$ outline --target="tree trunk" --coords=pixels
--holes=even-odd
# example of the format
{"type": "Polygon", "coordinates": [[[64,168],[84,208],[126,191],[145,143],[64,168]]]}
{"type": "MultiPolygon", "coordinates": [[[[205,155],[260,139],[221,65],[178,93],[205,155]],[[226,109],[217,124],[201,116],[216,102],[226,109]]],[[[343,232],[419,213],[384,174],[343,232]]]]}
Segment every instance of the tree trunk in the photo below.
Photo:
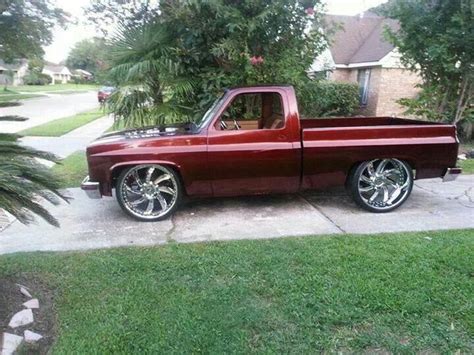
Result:
{"type": "Polygon", "coordinates": [[[461,83],[461,92],[459,98],[458,97],[456,111],[453,123],[455,125],[461,121],[464,117],[463,116],[465,110],[472,98],[472,89],[470,84],[471,84],[468,76],[464,77],[461,83]]]}

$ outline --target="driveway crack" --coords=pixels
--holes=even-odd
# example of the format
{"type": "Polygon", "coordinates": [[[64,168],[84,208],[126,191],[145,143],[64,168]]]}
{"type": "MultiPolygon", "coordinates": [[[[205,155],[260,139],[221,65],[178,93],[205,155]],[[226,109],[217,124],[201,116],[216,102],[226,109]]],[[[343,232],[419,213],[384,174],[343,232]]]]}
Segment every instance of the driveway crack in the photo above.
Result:
{"type": "Polygon", "coordinates": [[[298,195],[298,196],[313,208],[317,210],[323,217],[336,227],[339,231],[343,233],[347,233],[345,230],[332,219],[317,205],[313,203],[309,200],[304,197],[303,195],[299,194],[298,195]]]}
{"type": "Polygon", "coordinates": [[[176,240],[171,236],[173,235],[176,228],[175,214],[172,214],[170,218],[170,221],[172,225],[170,229],[167,232],[165,236],[167,244],[168,243],[172,242],[176,242],[176,240]]]}

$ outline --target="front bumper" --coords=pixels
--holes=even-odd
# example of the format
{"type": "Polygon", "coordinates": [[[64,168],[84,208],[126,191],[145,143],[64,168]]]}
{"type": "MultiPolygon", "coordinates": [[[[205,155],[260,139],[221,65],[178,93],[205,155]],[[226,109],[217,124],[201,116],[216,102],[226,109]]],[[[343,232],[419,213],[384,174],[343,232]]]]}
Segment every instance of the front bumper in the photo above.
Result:
{"type": "Polygon", "coordinates": [[[100,190],[100,186],[99,182],[92,182],[89,180],[89,176],[86,176],[81,184],[81,189],[86,193],[89,198],[94,199],[98,199],[102,197],[101,191],[100,190]]]}
{"type": "Polygon", "coordinates": [[[462,173],[462,169],[460,168],[448,168],[446,172],[443,177],[443,182],[446,182],[453,181],[462,173]]]}

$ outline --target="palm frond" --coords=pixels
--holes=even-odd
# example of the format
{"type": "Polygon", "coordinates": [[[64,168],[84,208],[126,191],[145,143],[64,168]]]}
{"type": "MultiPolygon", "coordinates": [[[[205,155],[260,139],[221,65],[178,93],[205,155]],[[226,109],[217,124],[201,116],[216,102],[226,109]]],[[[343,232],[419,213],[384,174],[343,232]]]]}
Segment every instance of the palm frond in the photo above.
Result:
{"type": "Polygon", "coordinates": [[[17,140],[20,136],[13,134],[0,134],[0,207],[10,213],[22,223],[27,224],[33,221],[35,214],[55,226],[59,226],[59,222],[50,214],[46,208],[41,205],[41,199],[53,204],[58,204],[61,200],[68,201],[68,198],[60,192],[60,181],[47,167],[37,161],[38,158],[57,163],[61,160],[52,153],[36,150],[32,148],[20,145],[17,140]]]}

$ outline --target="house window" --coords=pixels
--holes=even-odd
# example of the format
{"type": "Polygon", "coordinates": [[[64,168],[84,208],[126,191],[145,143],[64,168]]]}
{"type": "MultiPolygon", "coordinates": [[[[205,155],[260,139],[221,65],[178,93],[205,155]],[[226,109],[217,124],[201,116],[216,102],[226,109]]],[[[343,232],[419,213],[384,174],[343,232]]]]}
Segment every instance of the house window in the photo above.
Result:
{"type": "Polygon", "coordinates": [[[360,69],[362,70],[358,70],[358,75],[357,79],[359,88],[359,93],[360,105],[365,107],[368,103],[369,91],[369,87],[371,70],[369,69],[360,69]]]}

